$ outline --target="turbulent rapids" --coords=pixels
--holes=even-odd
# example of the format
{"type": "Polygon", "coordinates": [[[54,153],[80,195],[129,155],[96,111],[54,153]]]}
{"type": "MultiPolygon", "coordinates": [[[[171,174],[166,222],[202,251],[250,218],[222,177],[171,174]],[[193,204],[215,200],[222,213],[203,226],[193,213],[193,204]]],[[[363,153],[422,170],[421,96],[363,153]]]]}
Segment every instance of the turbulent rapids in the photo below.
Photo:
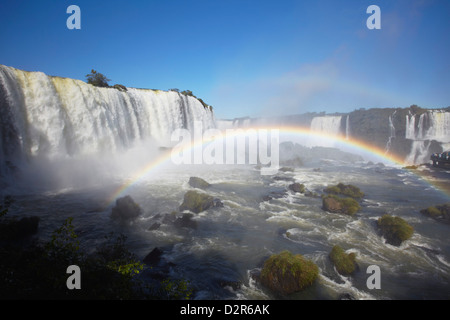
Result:
{"type": "Polygon", "coordinates": [[[143,261],[151,251],[160,254],[141,274],[142,280],[150,282],[165,277],[188,280],[194,291],[193,299],[448,299],[450,283],[450,245],[448,239],[448,225],[422,213],[422,209],[449,202],[449,196],[420,177],[417,172],[448,181],[450,172],[422,165],[414,171],[407,170],[397,163],[383,162],[384,150],[391,151],[399,145],[399,136],[409,141],[403,155],[422,154],[420,141],[427,150],[433,139],[438,147],[448,142],[448,112],[425,112],[420,115],[400,115],[401,111],[386,113],[384,134],[378,141],[378,161],[369,161],[360,146],[351,145],[352,135],[358,135],[362,128],[355,121],[361,114],[310,117],[301,124],[321,134],[306,137],[292,131],[280,141],[280,168],[272,175],[263,175],[259,165],[177,165],[168,161],[155,161],[169,145],[171,133],[178,129],[194,130],[194,124],[200,122],[203,129],[249,127],[253,120],[217,121],[212,111],[195,98],[172,92],[127,88],[126,92],[111,88],[97,88],[80,81],[0,66],[0,191],[1,199],[8,199],[9,216],[19,217],[33,215],[40,217],[39,230],[35,236],[44,240],[70,216],[84,248],[91,250],[102,244],[105,235],[114,232],[126,234],[130,249],[143,261]],[[267,257],[285,250],[301,255],[318,265],[318,280],[310,288],[286,296],[271,291],[258,280],[267,257]],[[353,216],[325,210],[323,204],[324,189],[341,183],[355,185],[365,193],[359,201],[360,210],[353,216]],[[413,227],[412,236],[398,245],[390,244],[377,228],[377,220],[386,213],[400,217],[413,227]],[[121,196],[129,195],[141,209],[134,220],[126,225],[111,218],[119,189],[121,196]],[[335,244],[356,257],[357,271],[347,276],[340,274],[328,257],[335,244]],[[209,196],[210,205],[206,210],[193,211],[182,206],[187,194],[192,191],[209,196]],[[381,269],[381,288],[373,290],[367,286],[367,268],[374,265],[381,269]],[[351,152],[337,149],[324,134],[339,136],[353,148],[351,152]],[[192,177],[202,177],[207,183],[193,186],[189,182],[192,177]]]}

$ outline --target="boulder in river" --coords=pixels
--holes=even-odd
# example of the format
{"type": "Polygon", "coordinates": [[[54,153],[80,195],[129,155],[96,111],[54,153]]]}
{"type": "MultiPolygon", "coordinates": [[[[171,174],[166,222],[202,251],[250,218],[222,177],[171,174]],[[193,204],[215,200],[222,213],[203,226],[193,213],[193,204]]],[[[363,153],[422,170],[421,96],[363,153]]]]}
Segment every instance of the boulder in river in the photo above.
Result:
{"type": "Polygon", "coordinates": [[[127,195],[127,196],[117,199],[115,207],[112,207],[111,218],[126,221],[132,220],[136,218],[142,214],[142,211],[140,207],[131,197],[132,196],[127,195]]]}
{"type": "Polygon", "coordinates": [[[187,210],[191,211],[195,213],[199,213],[214,207],[220,207],[224,205],[220,200],[213,197],[207,194],[198,192],[193,190],[188,190],[184,196],[183,202],[178,210],[182,211],[187,210]]]}

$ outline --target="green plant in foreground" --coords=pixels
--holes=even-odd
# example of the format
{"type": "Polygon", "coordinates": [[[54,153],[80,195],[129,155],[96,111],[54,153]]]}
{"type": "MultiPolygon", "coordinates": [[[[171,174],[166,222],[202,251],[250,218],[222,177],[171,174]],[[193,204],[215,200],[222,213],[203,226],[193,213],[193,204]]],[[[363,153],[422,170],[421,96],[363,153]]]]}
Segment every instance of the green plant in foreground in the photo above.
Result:
{"type": "Polygon", "coordinates": [[[162,296],[166,296],[168,300],[189,300],[194,290],[190,286],[189,281],[183,280],[166,279],[161,282],[161,286],[162,296]]]}

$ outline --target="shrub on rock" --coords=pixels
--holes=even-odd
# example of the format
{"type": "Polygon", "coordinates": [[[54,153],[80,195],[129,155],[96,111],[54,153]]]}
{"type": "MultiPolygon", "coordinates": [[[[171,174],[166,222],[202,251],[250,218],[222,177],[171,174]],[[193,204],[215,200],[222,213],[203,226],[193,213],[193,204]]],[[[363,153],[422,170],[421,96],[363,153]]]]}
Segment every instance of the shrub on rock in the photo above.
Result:
{"type": "Polygon", "coordinates": [[[294,184],[289,185],[289,189],[297,193],[303,193],[305,192],[305,188],[304,184],[296,183],[292,183],[294,184]]]}
{"type": "Polygon", "coordinates": [[[356,267],[355,259],[355,255],[354,253],[346,254],[344,250],[339,246],[335,245],[332,249],[329,255],[330,259],[336,268],[336,269],[340,274],[345,275],[349,275],[353,273],[355,271],[356,267]]]}
{"type": "Polygon", "coordinates": [[[413,227],[410,225],[403,219],[399,217],[386,214],[377,220],[377,225],[382,235],[386,240],[390,244],[398,246],[404,241],[410,238],[414,231],[413,227]]]}
{"type": "Polygon", "coordinates": [[[352,198],[340,198],[333,195],[329,195],[322,198],[322,209],[329,212],[336,213],[340,213],[352,216],[358,212],[361,208],[358,202],[352,198]]]}
{"type": "Polygon", "coordinates": [[[337,185],[328,187],[324,189],[324,192],[337,195],[341,195],[350,197],[358,199],[364,197],[364,193],[357,187],[352,185],[346,185],[342,183],[338,183],[337,185]]]}
{"type": "Polygon", "coordinates": [[[262,284],[272,290],[272,291],[286,295],[302,290],[312,285],[318,277],[319,270],[316,264],[311,261],[306,259],[301,254],[294,255],[286,250],[278,254],[274,254],[266,260],[262,269],[260,279],[262,284]]]}
{"type": "Polygon", "coordinates": [[[430,217],[438,221],[448,224],[450,224],[450,203],[434,206],[429,207],[420,211],[421,213],[430,217]]]}

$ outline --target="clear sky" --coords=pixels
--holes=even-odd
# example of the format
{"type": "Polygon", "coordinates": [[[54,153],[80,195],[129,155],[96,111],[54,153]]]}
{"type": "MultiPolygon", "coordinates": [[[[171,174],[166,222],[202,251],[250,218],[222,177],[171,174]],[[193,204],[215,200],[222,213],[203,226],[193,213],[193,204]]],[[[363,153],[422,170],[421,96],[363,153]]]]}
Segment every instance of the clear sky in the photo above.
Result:
{"type": "Polygon", "coordinates": [[[0,5],[0,64],[30,71],[41,71],[47,74],[84,80],[86,74],[95,69],[111,79],[110,85],[117,84],[139,88],[192,90],[194,94],[213,106],[218,118],[270,115],[285,115],[308,112],[348,112],[358,108],[387,107],[407,107],[413,103],[426,108],[442,108],[450,105],[450,0],[347,0],[343,1],[333,0],[140,0],[119,1],[67,0],[1,0],[0,5]],[[66,27],[67,7],[72,4],[81,7],[81,30],[70,30],[66,27]],[[381,30],[369,30],[365,22],[371,15],[365,12],[372,3],[381,8],[381,30]]]}

